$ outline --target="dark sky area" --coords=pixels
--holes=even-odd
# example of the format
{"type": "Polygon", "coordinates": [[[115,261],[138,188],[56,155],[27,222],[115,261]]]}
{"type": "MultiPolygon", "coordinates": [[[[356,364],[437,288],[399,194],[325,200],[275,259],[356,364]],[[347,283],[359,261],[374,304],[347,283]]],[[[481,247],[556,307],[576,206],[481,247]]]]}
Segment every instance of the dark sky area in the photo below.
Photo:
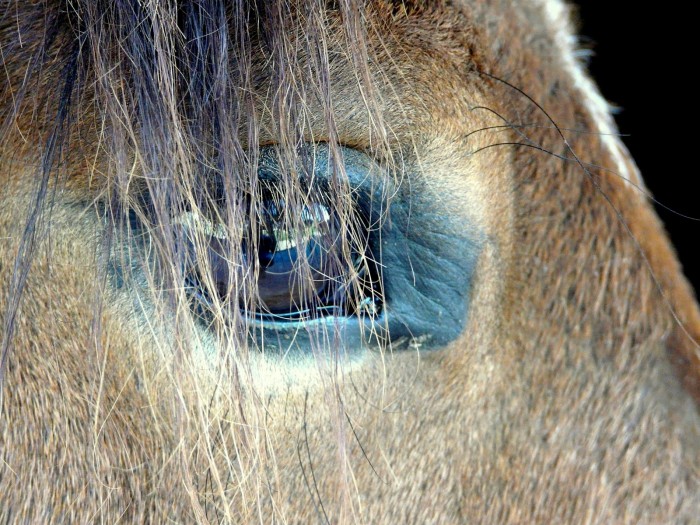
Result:
{"type": "MultiPolygon", "coordinates": [[[[700,200],[692,182],[699,176],[695,160],[700,151],[694,129],[697,124],[698,86],[677,63],[686,60],[689,73],[698,63],[697,27],[695,17],[669,4],[669,10],[646,7],[641,2],[626,0],[607,2],[600,0],[579,1],[580,32],[594,51],[589,68],[605,97],[622,109],[616,118],[620,132],[627,135],[623,138],[640,168],[647,186],[657,200],[678,213],[700,218],[700,200]]],[[[700,291],[700,257],[698,246],[700,235],[700,222],[682,218],[656,205],[657,209],[676,247],[685,271],[694,283],[696,291],[700,291]]]]}

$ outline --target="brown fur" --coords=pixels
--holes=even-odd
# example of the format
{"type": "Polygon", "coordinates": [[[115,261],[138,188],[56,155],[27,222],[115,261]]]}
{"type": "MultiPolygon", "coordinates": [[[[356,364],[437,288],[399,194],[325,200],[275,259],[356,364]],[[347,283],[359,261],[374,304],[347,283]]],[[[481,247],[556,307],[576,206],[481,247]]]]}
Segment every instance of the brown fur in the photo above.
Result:
{"type": "MultiPolygon", "coordinates": [[[[321,359],[302,363],[299,374],[288,361],[271,357],[268,371],[240,365],[253,354],[232,357],[244,373],[215,372],[198,357],[169,351],[176,336],[155,316],[150,326],[138,316],[131,289],[115,289],[102,273],[104,225],[92,205],[109,183],[109,153],[99,150],[100,112],[86,112],[72,133],[45,230],[40,229],[3,372],[0,429],[0,522],[112,522],[461,523],[697,523],[700,449],[700,352],[700,313],[668,241],[644,194],[615,175],[617,167],[597,135],[566,132],[570,151],[548,117],[563,129],[595,129],[590,114],[562,64],[553,29],[535,2],[378,3],[366,7],[370,83],[358,82],[354,59],[340,41],[328,40],[330,63],[332,111],[339,143],[402,158],[403,176],[433,196],[437,208],[486,233],[472,290],[468,324],[459,339],[442,349],[422,352],[420,347],[368,355],[335,371],[321,359]],[[521,130],[538,148],[493,144],[524,142],[517,129],[484,129],[505,124],[500,115],[513,124],[531,124],[521,130]],[[376,148],[374,134],[384,129],[389,152],[376,148]],[[367,124],[373,111],[382,118],[376,129],[367,124]],[[512,85],[520,88],[545,109],[548,116],[512,85]]],[[[0,107],[9,119],[0,151],[0,304],[8,305],[23,228],[36,186],[38,150],[50,128],[42,117],[55,114],[55,102],[28,98],[21,113],[10,111],[36,42],[26,42],[26,55],[3,56],[7,86],[0,107]]],[[[277,142],[274,103],[262,57],[254,56],[252,82],[260,121],[258,144],[277,142]]],[[[307,140],[330,140],[326,109],[309,98],[307,140]]],[[[57,82],[59,67],[50,58],[41,77],[46,90],[57,82]]],[[[4,24],[2,43],[17,40],[14,24],[4,24]]],[[[291,47],[302,65],[311,60],[305,46],[291,47]]],[[[81,103],[88,107],[97,95],[88,88],[81,103]]],[[[24,7],[9,1],[5,17],[24,7]]]]}

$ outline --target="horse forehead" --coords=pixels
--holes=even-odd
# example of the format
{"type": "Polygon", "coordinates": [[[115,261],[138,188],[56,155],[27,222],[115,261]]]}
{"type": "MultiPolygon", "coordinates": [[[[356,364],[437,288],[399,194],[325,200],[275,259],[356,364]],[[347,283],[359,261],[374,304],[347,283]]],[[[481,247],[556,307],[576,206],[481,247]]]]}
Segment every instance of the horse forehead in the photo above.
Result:
{"type": "MultiPolygon", "coordinates": [[[[612,108],[586,72],[584,65],[588,51],[580,48],[572,21],[571,6],[562,0],[526,0],[516,3],[504,2],[485,3],[472,0],[463,0],[427,10],[414,9],[413,26],[408,32],[411,42],[422,47],[412,57],[405,53],[391,58],[399,62],[424,59],[426,68],[435,70],[435,55],[454,45],[453,50],[445,60],[470,60],[475,67],[496,75],[500,74],[498,60],[501,53],[495,50],[500,46],[507,45],[512,53],[541,53],[543,67],[555,68],[559,77],[569,85],[578,98],[578,102],[587,114],[592,132],[598,135],[615,174],[640,189],[644,189],[643,179],[634,161],[620,139],[617,127],[612,117],[612,108]],[[547,42],[535,52],[530,45],[531,41],[547,42]],[[457,53],[455,49],[461,46],[466,54],[457,53]],[[524,36],[522,43],[517,42],[518,36],[524,36]],[[458,12],[461,16],[460,20],[455,19],[458,12]]],[[[529,93],[538,102],[546,106],[546,100],[540,100],[536,93],[529,93]]],[[[435,87],[434,78],[426,80],[426,85],[435,87]]],[[[518,86],[527,91],[529,86],[518,86]]]]}
{"type": "MultiPolygon", "coordinates": [[[[578,103],[588,116],[590,131],[597,134],[609,161],[608,165],[615,174],[640,189],[644,188],[643,180],[636,165],[619,137],[610,106],[586,73],[583,62],[587,52],[580,49],[571,19],[571,7],[562,0],[524,0],[516,4],[508,2],[483,3],[472,0],[431,4],[427,2],[387,2],[383,0],[371,4],[372,14],[380,19],[373,30],[368,31],[368,44],[377,53],[380,82],[387,97],[387,122],[400,137],[402,126],[413,134],[445,108],[445,99],[457,103],[447,109],[459,118],[472,119],[474,114],[460,114],[459,99],[464,101],[475,93],[474,80],[465,80],[464,73],[469,66],[496,75],[507,75],[508,71],[500,71],[498,46],[507,46],[510,53],[537,53],[543,56],[542,67],[552,68],[578,98],[578,103]],[[536,40],[541,45],[537,51],[529,43],[536,40]]],[[[365,105],[353,69],[346,66],[336,68],[332,89],[336,92],[337,112],[341,129],[346,126],[348,139],[357,134],[359,144],[366,130],[357,108],[365,105]]],[[[548,105],[535,93],[529,93],[539,104],[548,105]]],[[[451,115],[448,120],[455,122],[455,117],[451,115]]],[[[558,123],[563,128],[569,123],[558,123]]]]}
{"type": "MultiPolygon", "coordinates": [[[[585,70],[584,64],[589,51],[581,48],[572,21],[572,7],[563,0],[524,0],[511,9],[526,11],[530,16],[525,17],[534,31],[545,35],[550,44],[546,47],[545,63],[559,71],[559,75],[572,89],[577,96],[579,103],[587,114],[591,127],[590,131],[597,134],[610,160],[615,175],[625,180],[638,189],[644,189],[643,179],[633,159],[620,139],[618,130],[612,116],[612,108],[585,70]]],[[[498,31],[509,36],[513,34],[507,27],[517,23],[505,16],[496,16],[503,28],[498,31]]],[[[464,0],[462,4],[472,4],[474,0],[464,0]]],[[[545,100],[536,100],[544,105],[545,100]]],[[[565,128],[565,124],[557,123],[565,128]]],[[[511,40],[510,45],[516,44],[511,40]]]]}

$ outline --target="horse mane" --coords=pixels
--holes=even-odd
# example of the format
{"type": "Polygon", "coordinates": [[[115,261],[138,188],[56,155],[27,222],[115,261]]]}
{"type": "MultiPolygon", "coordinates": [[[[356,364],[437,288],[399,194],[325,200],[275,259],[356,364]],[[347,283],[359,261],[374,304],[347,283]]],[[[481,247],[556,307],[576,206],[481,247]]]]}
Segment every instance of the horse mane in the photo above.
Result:
{"type": "MultiPolygon", "coordinates": [[[[311,200],[304,170],[320,141],[332,172],[323,196],[352,231],[353,206],[344,169],[329,81],[332,68],[351,66],[365,103],[371,129],[365,149],[384,159],[384,174],[392,174],[392,155],[373,83],[367,37],[368,26],[361,0],[345,0],[330,4],[315,0],[296,10],[288,2],[208,1],[149,2],[80,0],[75,2],[7,2],[0,13],[2,61],[7,79],[0,92],[0,149],[18,162],[31,158],[36,166],[26,221],[3,313],[0,382],[10,352],[25,285],[40,245],[50,237],[54,200],[72,190],[95,196],[94,201],[76,203],[97,213],[103,227],[98,236],[102,294],[94,298],[94,342],[101,352],[101,315],[105,301],[113,300],[106,283],[136,292],[142,307],[136,315],[146,335],[165,342],[174,393],[192,390],[194,401],[181,403],[175,410],[189,424],[177,427],[165,418],[158,423],[183,442],[196,435],[207,444],[209,453],[216,449],[207,436],[211,425],[219,425],[221,455],[231,457],[230,450],[248,450],[249,464],[239,460],[224,466],[224,470],[250,472],[266,447],[254,430],[231,429],[222,419],[233,410],[250,429],[264,426],[262,402],[246,385],[252,381],[248,356],[259,351],[255,338],[257,329],[240,310],[223,304],[213,292],[204,317],[193,310],[181,261],[183,238],[177,227],[181,216],[194,213],[226,228],[231,239],[240,241],[259,210],[255,204],[261,190],[258,174],[261,144],[273,144],[278,166],[275,199],[301,207],[311,200]],[[212,347],[206,337],[222,341],[220,354],[206,364],[215,389],[198,382],[200,358],[191,346],[212,347]],[[329,56],[329,40],[340,41],[344,56],[329,56]],[[254,81],[264,75],[269,93],[256,93],[254,81]],[[315,137],[308,122],[320,122],[326,134],[315,137]],[[70,171],[76,159],[85,169],[83,174],[70,171]],[[211,330],[201,331],[202,318],[211,330]]],[[[230,294],[252,311],[257,299],[254,286],[256,275],[232,276],[230,294]]],[[[216,473],[222,464],[204,457],[204,468],[215,478],[231,478],[230,472],[216,473]]],[[[230,250],[231,267],[243,265],[243,249],[230,250]]],[[[350,257],[353,235],[344,240],[337,258],[350,257]]],[[[196,250],[206,253],[206,241],[197,233],[191,240],[196,250]]],[[[189,477],[188,468],[182,468],[186,484],[197,485],[189,477]]],[[[287,228],[294,232],[298,218],[288,220],[287,228]]],[[[204,280],[202,286],[211,292],[216,284],[204,280]]],[[[208,260],[196,262],[206,275],[208,260]]],[[[335,337],[320,330],[318,339],[335,337]]],[[[152,404],[163,403],[156,392],[152,404]]]]}
{"type": "MultiPolygon", "coordinates": [[[[352,65],[371,122],[368,149],[388,160],[392,157],[373,84],[366,35],[368,28],[362,1],[346,0],[329,5],[319,0],[294,9],[286,2],[165,2],[153,3],[104,1],[8,3],[0,19],[5,70],[9,72],[0,107],[3,138],[15,127],[25,136],[40,136],[35,194],[19,252],[4,319],[3,356],[9,351],[19,303],[38,239],[47,235],[52,197],[65,185],[89,188],[98,195],[94,204],[105,222],[105,257],[118,258],[114,246],[122,246],[136,224],[148,232],[152,253],[140,263],[148,275],[149,286],[158,289],[161,315],[182,318],[184,276],[177,262],[179,240],[173,226],[179,215],[197,210],[215,222],[225,223],[234,239],[244,235],[240,226],[256,213],[255,205],[242,206],[260,191],[257,174],[261,139],[275,146],[279,164],[278,199],[290,201],[306,199],[300,171],[318,140],[325,144],[334,174],[327,194],[340,217],[351,217],[343,166],[329,82],[332,68],[352,65]],[[256,111],[255,78],[269,78],[269,96],[263,116],[256,111]],[[70,160],[80,157],[95,159],[87,177],[65,171],[70,160]],[[328,40],[341,41],[347,56],[328,56],[328,40]],[[313,137],[308,122],[323,120],[324,137],[313,137]],[[253,60],[253,49],[261,50],[265,61],[253,60]]],[[[232,312],[219,327],[237,348],[244,348],[249,340],[246,320],[232,312]]],[[[255,299],[250,282],[236,284],[252,308],[255,299]]],[[[26,154],[33,142],[18,146],[26,154]]],[[[221,304],[210,309],[221,314],[221,304]]]]}

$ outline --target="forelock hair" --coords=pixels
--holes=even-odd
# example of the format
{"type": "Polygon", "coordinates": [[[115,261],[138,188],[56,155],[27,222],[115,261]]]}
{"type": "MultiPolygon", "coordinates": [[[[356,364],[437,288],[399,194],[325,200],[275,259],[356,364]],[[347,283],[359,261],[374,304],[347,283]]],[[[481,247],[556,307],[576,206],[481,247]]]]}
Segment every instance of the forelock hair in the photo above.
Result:
{"type": "MultiPolygon", "coordinates": [[[[182,276],[176,263],[177,242],[172,222],[193,209],[228,225],[233,232],[249,219],[242,213],[255,213],[255,205],[241,206],[259,191],[257,174],[261,123],[264,119],[266,140],[275,144],[279,165],[279,198],[292,201],[303,197],[299,171],[315,139],[309,123],[322,113],[324,137],[335,174],[329,181],[338,190],[347,190],[331,93],[331,62],[329,42],[345,53],[340,59],[352,67],[372,125],[369,133],[373,150],[390,150],[371,78],[363,3],[355,0],[304,2],[300,8],[286,1],[234,2],[196,1],[176,2],[103,1],[39,2],[27,6],[11,3],[3,14],[3,33],[18,32],[2,52],[7,68],[29,61],[26,77],[8,85],[4,98],[14,101],[3,106],[3,132],[20,122],[41,133],[41,172],[37,174],[37,191],[17,267],[10,310],[16,310],[37,237],[47,224],[41,221],[53,175],[59,181],[70,178],[60,169],[70,157],[94,158],[89,183],[111,232],[133,226],[136,221],[148,229],[161,290],[182,290],[182,276]],[[261,76],[269,92],[255,92],[261,76]]],[[[343,191],[328,191],[341,216],[350,213],[343,191]]],[[[13,314],[8,313],[5,349],[10,345],[13,314]]],[[[183,305],[181,298],[172,297],[161,304],[183,305]]],[[[238,328],[228,335],[244,333],[238,328]]]]}
{"type": "MultiPolygon", "coordinates": [[[[227,255],[231,268],[242,267],[246,254],[240,242],[259,221],[261,192],[273,192],[275,200],[300,209],[319,197],[311,192],[307,166],[318,143],[309,122],[322,120],[324,148],[331,174],[321,191],[347,231],[354,232],[353,205],[344,171],[331,91],[332,62],[341,62],[354,71],[352,77],[365,101],[371,149],[387,159],[391,156],[379,103],[373,85],[364,5],[361,0],[311,1],[298,6],[286,1],[176,1],[98,0],[46,1],[29,3],[9,2],[0,14],[0,33],[3,37],[2,59],[7,70],[24,73],[9,79],[1,94],[0,123],[5,150],[14,127],[39,138],[21,149],[37,161],[35,188],[6,304],[2,348],[3,364],[12,348],[12,337],[24,286],[39,244],[49,233],[52,202],[65,187],[88,193],[103,226],[100,250],[104,281],[140,293],[142,325],[172,348],[175,383],[183,390],[197,379],[188,355],[192,341],[202,337],[202,318],[222,348],[217,364],[218,384],[234,385],[216,394],[207,391],[195,408],[182,405],[197,436],[205,434],[213,416],[206,405],[214,395],[222,397],[246,421],[259,416],[258,399],[242,391],[248,352],[256,352],[255,331],[244,312],[256,309],[255,275],[231,274],[226,296],[238,298],[242,308],[227,306],[213,292],[217,285],[204,278],[201,287],[211,292],[206,315],[192,307],[187,274],[181,261],[183,249],[182,217],[196,215],[211,227],[224,226],[234,248],[227,255]],[[274,188],[265,188],[259,177],[261,133],[274,148],[276,167],[274,188]],[[87,175],[72,173],[71,166],[87,164],[87,175]],[[330,44],[341,57],[329,56],[330,44]]],[[[229,438],[264,455],[263,447],[239,428],[229,438]]],[[[338,264],[355,252],[353,233],[342,240],[338,264]]],[[[201,232],[193,232],[187,241],[204,254],[208,248],[201,232]]],[[[100,314],[109,292],[95,300],[95,330],[100,331],[100,314]]],[[[207,275],[208,260],[196,260],[201,275],[207,275]]],[[[333,334],[317,334],[319,347],[328,341],[333,334]]],[[[298,230],[292,216],[286,226],[291,233],[298,230]]]]}

